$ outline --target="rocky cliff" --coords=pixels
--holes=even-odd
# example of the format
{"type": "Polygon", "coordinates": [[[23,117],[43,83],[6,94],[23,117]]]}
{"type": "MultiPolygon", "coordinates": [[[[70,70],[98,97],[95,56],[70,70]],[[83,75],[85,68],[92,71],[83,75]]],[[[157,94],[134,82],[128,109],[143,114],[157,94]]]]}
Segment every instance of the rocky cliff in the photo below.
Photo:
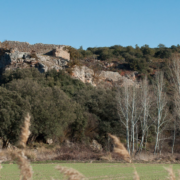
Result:
{"type": "Polygon", "coordinates": [[[5,70],[13,70],[19,68],[27,68],[34,67],[38,68],[40,72],[45,72],[51,69],[56,69],[57,71],[63,69],[67,64],[69,60],[59,57],[55,57],[46,55],[38,54],[34,54],[27,52],[19,52],[18,50],[14,50],[10,52],[5,52],[0,58],[0,68],[1,72],[5,70]]]}
{"type": "Polygon", "coordinates": [[[85,83],[90,83],[94,86],[101,85],[112,86],[116,84],[118,84],[122,86],[126,85],[131,86],[136,84],[134,77],[135,76],[122,76],[117,72],[107,71],[103,71],[95,72],[91,69],[85,66],[75,66],[73,69],[72,73],[72,77],[80,80],[85,83]]]}
{"type": "MultiPolygon", "coordinates": [[[[47,45],[39,44],[31,45],[28,43],[22,43],[14,41],[7,41],[5,44],[0,43],[0,50],[2,50],[0,54],[0,68],[1,74],[5,70],[14,70],[18,68],[20,69],[25,68],[29,68],[33,67],[37,68],[41,73],[46,72],[49,70],[54,69],[58,71],[64,69],[68,68],[68,63],[70,60],[70,54],[65,50],[64,50],[62,45],[47,45]],[[46,52],[53,52],[50,54],[46,52]]],[[[72,77],[80,80],[85,83],[89,83],[94,86],[98,86],[102,85],[106,87],[110,86],[111,87],[117,84],[122,86],[127,85],[132,85],[136,84],[135,82],[136,78],[134,73],[130,75],[123,76],[116,72],[103,70],[99,71],[91,69],[84,65],[79,66],[74,66],[71,73],[72,77]]]]}

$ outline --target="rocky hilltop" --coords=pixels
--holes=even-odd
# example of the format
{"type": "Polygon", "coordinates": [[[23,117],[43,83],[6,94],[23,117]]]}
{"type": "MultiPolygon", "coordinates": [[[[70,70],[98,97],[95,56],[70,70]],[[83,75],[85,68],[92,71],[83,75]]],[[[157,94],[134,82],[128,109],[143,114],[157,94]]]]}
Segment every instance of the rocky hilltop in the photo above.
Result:
{"type": "Polygon", "coordinates": [[[31,53],[27,52],[19,52],[18,50],[14,50],[10,52],[6,52],[1,56],[0,61],[0,67],[1,71],[8,70],[14,70],[18,68],[20,69],[25,68],[35,67],[39,69],[40,72],[45,72],[51,69],[56,69],[57,71],[63,69],[67,64],[69,60],[61,57],[50,56],[41,54],[36,54],[32,52],[31,53]]]}
{"type": "MultiPolygon", "coordinates": [[[[6,41],[0,44],[0,67],[1,73],[4,71],[11,70],[35,67],[41,72],[46,72],[49,70],[54,69],[58,71],[63,69],[65,70],[69,67],[67,63],[71,61],[70,58],[70,53],[65,49],[63,45],[57,45],[37,44],[31,45],[25,42],[10,41],[6,41]]],[[[89,83],[94,86],[101,85],[112,86],[117,83],[121,85],[133,85],[135,82],[135,72],[130,76],[125,76],[127,77],[121,75],[117,72],[109,71],[105,71],[103,70],[98,72],[84,65],[79,66],[75,65],[71,68],[71,73],[70,73],[72,77],[80,80],[85,83],[89,83]]]]}

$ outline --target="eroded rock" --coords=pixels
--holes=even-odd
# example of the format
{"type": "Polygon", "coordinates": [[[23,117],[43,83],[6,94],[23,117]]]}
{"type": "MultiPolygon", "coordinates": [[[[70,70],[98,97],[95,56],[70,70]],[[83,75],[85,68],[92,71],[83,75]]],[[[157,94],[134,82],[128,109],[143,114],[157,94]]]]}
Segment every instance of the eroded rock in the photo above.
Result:
{"type": "Polygon", "coordinates": [[[85,66],[80,66],[82,67],[76,66],[73,69],[72,73],[72,77],[73,77],[80,80],[84,83],[89,83],[93,85],[94,86],[100,85],[105,86],[112,86],[116,84],[116,83],[122,86],[126,85],[131,86],[137,83],[133,80],[124,76],[121,76],[118,72],[108,71],[104,71],[96,72],[96,73],[91,69],[85,66]]]}

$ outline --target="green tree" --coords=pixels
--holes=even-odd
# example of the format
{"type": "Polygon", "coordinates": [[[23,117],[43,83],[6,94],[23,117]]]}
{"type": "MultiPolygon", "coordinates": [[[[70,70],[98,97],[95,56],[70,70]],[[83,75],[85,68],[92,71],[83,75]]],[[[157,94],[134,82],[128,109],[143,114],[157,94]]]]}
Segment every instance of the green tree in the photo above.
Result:
{"type": "Polygon", "coordinates": [[[165,45],[160,43],[158,46],[158,48],[166,48],[166,46],[165,45]]]}
{"type": "Polygon", "coordinates": [[[141,51],[143,52],[143,55],[148,55],[153,56],[154,54],[154,50],[149,47],[149,45],[145,44],[145,45],[141,47],[141,51]]]}
{"type": "Polygon", "coordinates": [[[73,123],[76,118],[75,109],[75,103],[58,87],[44,87],[36,82],[35,82],[30,79],[23,80],[13,81],[7,85],[7,88],[12,91],[16,91],[16,92],[20,93],[23,98],[29,101],[33,121],[32,128],[31,140],[35,140],[38,136],[49,137],[60,136],[67,127],[72,123],[73,123]]]}
{"type": "Polygon", "coordinates": [[[29,102],[28,104],[27,100],[23,100],[20,95],[16,92],[10,91],[4,88],[0,87],[0,136],[3,142],[3,148],[5,148],[7,147],[9,143],[16,143],[19,138],[20,132],[21,134],[21,129],[23,125],[24,119],[24,117],[26,114],[30,109],[29,102]]]}

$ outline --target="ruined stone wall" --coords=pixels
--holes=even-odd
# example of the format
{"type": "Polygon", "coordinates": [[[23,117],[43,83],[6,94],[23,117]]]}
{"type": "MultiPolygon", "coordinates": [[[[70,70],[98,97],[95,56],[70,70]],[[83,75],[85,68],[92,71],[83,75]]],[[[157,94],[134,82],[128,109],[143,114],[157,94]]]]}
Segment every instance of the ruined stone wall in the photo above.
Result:
{"type": "MultiPolygon", "coordinates": [[[[5,41],[1,43],[0,44],[0,48],[5,48],[7,49],[16,48],[19,50],[17,51],[24,52],[31,52],[33,49],[36,53],[41,54],[46,54],[50,52],[54,49],[59,48],[64,46],[62,45],[58,45],[48,44],[44,44],[40,43],[34,44],[32,45],[27,42],[10,41],[5,41]]],[[[66,57],[68,52],[65,51],[63,55],[66,54],[65,57],[66,57]]]]}
{"type": "Polygon", "coordinates": [[[70,60],[70,53],[69,53],[66,51],[62,49],[57,50],[56,48],[53,52],[53,55],[57,57],[61,57],[65,59],[70,60]]]}
{"type": "Polygon", "coordinates": [[[65,59],[71,60],[70,59],[70,53],[69,53],[66,51],[61,51],[60,56],[61,57],[65,59]]]}

